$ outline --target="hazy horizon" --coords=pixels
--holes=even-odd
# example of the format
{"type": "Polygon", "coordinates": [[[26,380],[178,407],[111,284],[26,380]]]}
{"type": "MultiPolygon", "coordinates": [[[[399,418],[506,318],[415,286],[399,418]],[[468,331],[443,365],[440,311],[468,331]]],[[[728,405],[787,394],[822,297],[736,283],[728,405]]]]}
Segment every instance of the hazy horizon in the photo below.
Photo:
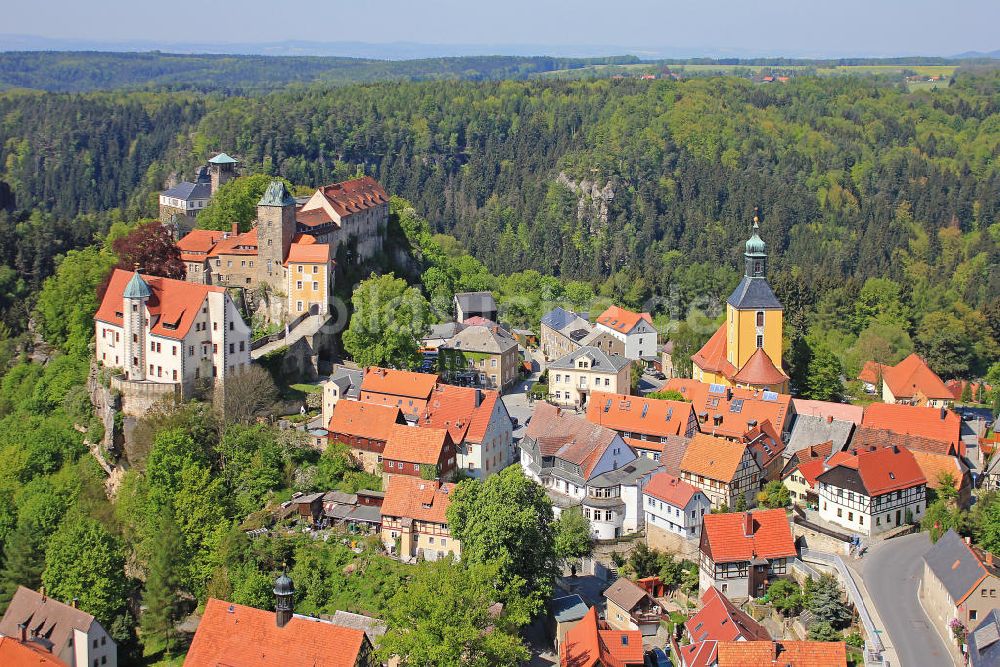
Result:
{"type": "Polygon", "coordinates": [[[810,58],[924,56],[951,56],[971,51],[990,52],[1000,48],[995,26],[1000,25],[1000,1],[958,0],[945,8],[928,0],[849,0],[818,6],[798,0],[763,0],[757,4],[726,0],[684,3],[649,0],[626,0],[612,6],[593,0],[577,0],[572,3],[511,0],[500,5],[474,5],[456,0],[426,0],[420,3],[386,0],[374,8],[370,4],[327,0],[288,0],[279,7],[260,0],[223,0],[213,3],[174,2],[168,9],[124,0],[102,0],[87,3],[55,0],[44,3],[17,3],[7,8],[0,50],[59,50],[76,47],[91,50],[152,50],[173,47],[180,52],[310,54],[376,57],[381,48],[387,58],[456,55],[637,55],[641,57],[797,57],[810,58]]]}

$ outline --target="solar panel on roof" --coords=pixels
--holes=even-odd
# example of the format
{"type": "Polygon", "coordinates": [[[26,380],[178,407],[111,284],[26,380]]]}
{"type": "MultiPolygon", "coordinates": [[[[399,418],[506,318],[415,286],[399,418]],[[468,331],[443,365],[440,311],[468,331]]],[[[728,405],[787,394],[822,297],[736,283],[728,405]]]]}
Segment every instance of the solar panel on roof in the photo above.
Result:
{"type": "Polygon", "coordinates": [[[766,401],[777,401],[778,397],[778,393],[772,391],[768,391],[764,390],[762,398],[766,401]]]}
{"type": "Polygon", "coordinates": [[[641,418],[643,418],[646,416],[648,409],[648,404],[644,404],[642,409],[641,418]]]}
{"type": "Polygon", "coordinates": [[[717,394],[721,394],[725,393],[725,389],[724,385],[716,383],[712,383],[714,384],[710,384],[709,393],[717,394]]]}
{"type": "Polygon", "coordinates": [[[730,412],[736,413],[740,413],[743,407],[744,399],[734,399],[730,405],[730,412]]]}

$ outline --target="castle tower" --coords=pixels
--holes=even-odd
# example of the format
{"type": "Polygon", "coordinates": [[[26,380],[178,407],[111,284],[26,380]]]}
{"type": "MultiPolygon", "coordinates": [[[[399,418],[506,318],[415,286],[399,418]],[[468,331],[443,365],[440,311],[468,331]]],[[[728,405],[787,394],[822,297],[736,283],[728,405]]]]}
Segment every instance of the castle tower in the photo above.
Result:
{"type": "Polygon", "coordinates": [[[280,628],[284,627],[291,619],[293,615],[295,590],[291,579],[284,570],[281,575],[275,580],[273,591],[275,595],[276,625],[280,628]]]}
{"type": "Polygon", "coordinates": [[[238,161],[225,153],[220,153],[208,161],[209,163],[210,180],[211,186],[210,190],[212,196],[216,193],[221,185],[235,178],[238,161]]]}
{"type": "Polygon", "coordinates": [[[138,381],[145,380],[146,320],[146,304],[151,295],[150,287],[141,276],[136,265],[136,271],[123,292],[123,324],[125,343],[125,357],[124,362],[127,379],[138,381]]]}
{"type": "Polygon", "coordinates": [[[296,231],[295,208],[295,201],[282,182],[277,180],[271,182],[257,206],[258,268],[259,282],[268,284],[283,293],[285,289],[283,266],[296,231]]]}

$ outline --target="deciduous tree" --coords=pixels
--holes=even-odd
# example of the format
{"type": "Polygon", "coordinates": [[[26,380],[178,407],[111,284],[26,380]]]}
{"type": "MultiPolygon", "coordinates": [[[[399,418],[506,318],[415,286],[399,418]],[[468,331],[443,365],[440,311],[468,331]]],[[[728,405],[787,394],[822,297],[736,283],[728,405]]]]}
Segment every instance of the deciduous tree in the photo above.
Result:
{"type": "Polygon", "coordinates": [[[255,174],[247,176],[239,177],[224,183],[213,196],[208,205],[198,214],[196,222],[198,228],[230,231],[233,223],[238,223],[240,232],[245,232],[250,229],[252,221],[256,219],[256,207],[272,180],[281,180],[289,191],[295,190],[292,184],[285,179],[265,174],[255,174]]]}
{"type": "Polygon", "coordinates": [[[42,575],[42,581],[53,598],[66,601],[78,598],[80,608],[92,614],[103,623],[108,625],[125,604],[126,585],[124,552],[120,540],[98,522],[86,517],[68,517],[49,541],[45,555],[45,569],[42,575]]]}
{"type": "Polygon", "coordinates": [[[353,312],[348,329],[344,332],[343,339],[344,348],[359,366],[386,366],[404,368],[415,368],[420,361],[418,353],[419,339],[427,330],[432,319],[429,304],[417,288],[407,286],[405,280],[395,278],[393,274],[378,276],[374,275],[359,284],[352,297],[353,312]]]}
{"type": "Polygon", "coordinates": [[[562,512],[559,518],[555,523],[555,534],[554,541],[555,555],[560,558],[569,560],[581,558],[590,554],[592,547],[590,532],[590,524],[579,509],[567,509],[562,512]]]}

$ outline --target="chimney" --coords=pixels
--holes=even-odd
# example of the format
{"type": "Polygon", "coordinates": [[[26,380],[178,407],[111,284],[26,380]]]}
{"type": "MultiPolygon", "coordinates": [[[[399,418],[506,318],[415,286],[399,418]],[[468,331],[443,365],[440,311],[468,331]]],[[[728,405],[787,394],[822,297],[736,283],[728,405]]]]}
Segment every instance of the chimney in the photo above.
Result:
{"type": "Polygon", "coordinates": [[[42,586],[41,586],[39,591],[43,602],[47,601],[46,590],[44,585],[42,586]]]}
{"type": "Polygon", "coordinates": [[[731,387],[726,389],[726,399],[727,401],[731,401],[733,396],[732,388],[731,387]]]}
{"type": "Polygon", "coordinates": [[[79,599],[78,597],[74,597],[71,602],[71,606],[75,609],[78,608],[79,599]]]}
{"type": "Polygon", "coordinates": [[[826,422],[829,424],[831,424],[833,420],[833,416],[831,415],[827,415],[826,418],[826,422]]]}
{"type": "Polygon", "coordinates": [[[752,537],[754,533],[753,524],[753,520],[752,513],[748,511],[744,515],[744,537],[752,537]]]}
{"type": "Polygon", "coordinates": [[[238,228],[239,226],[237,222],[233,222],[231,226],[231,232],[232,236],[236,236],[240,233],[239,232],[238,228]]]}
{"type": "Polygon", "coordinates": [[[18,628],[19,632],[20,640],[21,643],[27,643],[27,624],[24,622],[18,624],[18,628]]]}

